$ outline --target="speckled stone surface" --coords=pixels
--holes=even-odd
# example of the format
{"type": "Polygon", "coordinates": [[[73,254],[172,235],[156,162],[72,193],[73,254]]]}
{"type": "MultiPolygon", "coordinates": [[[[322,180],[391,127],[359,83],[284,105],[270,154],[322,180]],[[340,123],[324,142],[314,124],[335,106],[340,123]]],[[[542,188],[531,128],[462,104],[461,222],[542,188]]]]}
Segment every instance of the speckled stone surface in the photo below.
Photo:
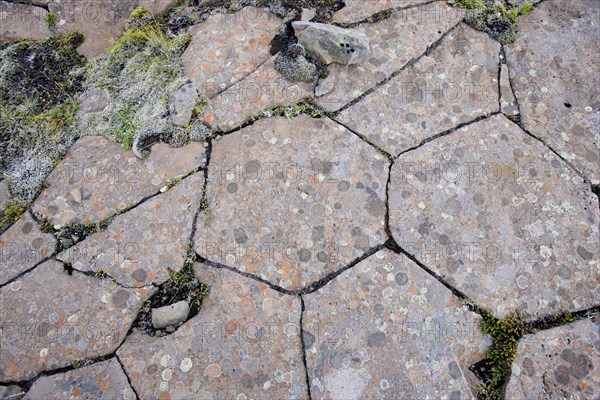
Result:
{"type": "Polygon", "coordinates": [[[550,0],[542,3],[533,11],[518,20],[519,33],[515,44],[505,47],[512,80],[521,109],[523,126],[543,140],[571,163],[594,184],[600,184],[600,106],[597,88],[600,84],[600,75],[598,71],[598,55],[600,51],[600,3],[596,1],[575,0],[566,2],[558,0],[550,0]]]}
{"type": "Polygon", "coordinates": [[[106,279],[101,279],[74,272],[69,276],[62,264],[54,261],[48,261],[16,281],[0,289],[0,296],[2,336],[0,364],[0,379],[4,382],[27,380],[44,371],[68,366],[77,361],[109,354],[118,348],[135,318],[141,303],[150,293],[145,289],[126,289],[111,283],[106,279]]]}
{"type": "Polygon", "coordinates": [[[208,211],[198,217],[195,241],[195,251],[209,260],[226,264],[241,270],[255,274],[287,289],[299,289],[324,277],[376,246],[384,242],[385,190],[388,166],[387,159],[343,127],[327,119],[313,119],[305,114],[291,120],[280,118],[263,119],[233,135],[226,136],[214,144],[207,189],[208,211]]]}
{"type": "Polygon", "coordinates": [[[25,215],[0,236],[0,285],[4,284],[48,257],[53,254],[56,248],[56,240],[53,235],[42,233],[39,229],[37,224],[29,214],[25,212],[25,215]]]}
{"type": "Polygon", "coordinates": [[[25,4],[21,4],[4,1],[0,1],[0,40],[5,41],[19,39],[26,39],[43,41],[50,37],[50,31],[45,20],[49,12],[43,8],[25,4]]]}
{"type": "Polygon", "coordinates": [[[436,398],[467,399],[475,397],[466,378],[474,379],[468,368],[473,362],[481,359],[489,343],[478,330],[479,316],[462,307],[448,289],[406,257],[384,250],[363,261],[317,292],[305,296],[304,334],[312,397],[316,399],[415,399],[436,398]]]}
{"type": "Polygon", "coordinates": [[[299,297],[284,295],[271,289],[267,285],[250,280],[230,271],[213,269],[202,264],[196,264],[195,269],[197,277],[211,286],[211,294],[204,300],[201,313],[187,322],[173,334],[167,337],[155,339],[135,332],[117,352],[139,396],[145,399],[191,398],[204,399],[306,399],[307,395],[300,337],[300,318],[301,306],[299,297]]]}
{"type": "Polygon", "coordinates": [[[519,345],[518,353],[512,369],[512,373],[507,388],[506,399],[529,399],[533,400],[552,399],[596,399],[600,397],[600,325],[592,320],[584,320],[565,326],[543,331],[534,335],[524,337],[519,345]]]}
{"type": "MultiPolygon", "coordinates": [[[[449,6],[444,2],[436,2],[426,6],[397,11],[389,18],[377,23],[362,25],[353,29],[365,34],[370,42],[370,55],[366,61],[352,66],[346,66],[335,64],[329,66],[330,75],[334,81],[333,91],[317,99],[317,103],[328,111],[336,111],[359,96],[372,87],[403,67],[412,59],[424,53],[429,46],[460,21],[462,13],[457,9],[449,6]]],[[[370,1],[361,1],[362,5],[376,2],[370,1]]]]}
{"type": "Polygon", "coordinates": [[[193,36],[192,41],[182,56],[183,64],[187,74],[201,94],[208,98],[213,97],[253,72],[262,64],[271,58],[269,51],[270,42],[279,31],[282,22],[278,17],[267,10],[250,7],[246,7],[236,13],[232,14],[217,14],[210,16],[204,23],[189,27],[189,33],[193,36]]]}
{"type": "Polygon", "coordinates": [[[174,180],[204,165],[205,161],[205,150],[202,143],[192,142],[182,148],[172,148],[163,143],[155,144],[148,159],[140,160],[130,151],[123,150],[119,144],[97,136],[82,137],[72,146],[67,155],[46,179],[46,187],[36,200],[32,209],[35,214],[47,218],[52,224],[65,226],[71,223],[92,223],[111,216],[133,206],[145,198],[156,193],[162,188],[174,180]]]}
{"type": "Polygon", "coordinates": [[[345,7],[335,13],[332,19],[335,22],[349,23],[362,21],[377,13],[382,11],[400,7],[409,7],[430,2],[431,0],[358,0],[345,0],[345,7]]]}
{"type": "Polygon", "coordinates": [[[214,130],[225,132],[240,126],[252,117],[258,116],[261,112],[273,106],[289,106],[304,98],[313,97],[315,83],[297,82],[289,82],[274,69],[274,57],[262,65],[252,74],[216,96],[203,109],[203,118],[207,125],[214,130]]]}
{"type": "Polygon", "coordinates": [[[126,376],[117,360],[113,358],[93,365],[54,375],[42,377],[36,381],[25,396],[25,400],[56,399],[72,399],[85,398],[103,400],[132,400],[136,399],[135,393],[129,384],[126,376]]]}
{"type": "Polygon", "coordinates": [[[122,285],[139,287],[162,283],[168,279],[168,269],[179,270],[184,264],[183,258],[189,242],[195,214],[202,194],[204,178],[202,173],[197,173],[185,179],[170,190],[151,199],[129,212],[115,218],[107,229],[89,237],[84,241],[58,255],[59,260],[71,263],[76,270],[98,272],[103,271],[122,285]]]}
{"type": "Polygon", "coordinates": [[[399,157],[392,169],[389,197],[391,231],[398,243],[455,287],[498,316],[504,316],[518,308],[530,314],[534,318],[564,310],[575,310],[595,306],[600,301],[599,242],[598,226],[600,217],[597,198],[579,176],[553,153],[503,116],[499,115],[466,127],[399,157]]]}
{"type": "Polygon", "coordinates": [[[131,12],[138,6],[142,6],[154,14],[161,13],[176,4],[177,0],[99,0],[82,2],[78,0],[50,0],[47,6],[49,10],[57,15],[57,21],[55,29],[57,34],[62,35],[76,31],[80,31],[86,35],[86,41],[78,48],[79,52],[91,59],[101,54],[114,40],[119,38],[123,32],[123,24],[131,12]]]}
{"type": "Polygon", "coordinates": [[[474,30],[463,24],[448,34],[437,48],[356,104],[342,111],[338,118],[342,123],[390,153],[397,154],[420,144],[423,140],[481,116],[498,110],[498,60],[500,45],[485,34],[474,30]]]}

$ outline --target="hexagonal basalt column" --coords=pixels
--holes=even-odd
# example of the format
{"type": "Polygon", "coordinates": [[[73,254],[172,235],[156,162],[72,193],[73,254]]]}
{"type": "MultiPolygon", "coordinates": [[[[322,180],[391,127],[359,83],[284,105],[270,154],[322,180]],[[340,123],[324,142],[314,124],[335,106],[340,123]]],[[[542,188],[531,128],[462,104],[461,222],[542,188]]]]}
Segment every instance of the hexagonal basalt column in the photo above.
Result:
{"type": "Polygon", "coordinates": [[[482,358],[490,342],[478,331],[480,317],[461,305],[447,288],[405,256],[384,249],[364,260],[316,292],[305,296],[305,313],[303,319],[304,339],[311,392],[314,399],[423,399],[427,398],[466,399],[474,397],[477,380],[468,367],[482,358]]]}
{"type": "Polygon", "coordinates": [[[500,317],[518,308],[538,317],[564,309],[575,310],[597,305],[600,299],[599,245],[598,224],[600,219],[597,198],[578,175],[551,151],[503,116],[494,117],[469,125],[447,136],[431,142],[398,158],[393,166],[389,191],[390,225],[393,236],[400,245],[458,289],[500,317]]]}
{"type": "Polygon", "coordinates": [[[207,259],[233,266],[239,270],[255,274],[287,289],[299,289],[324,277],[364,254],[367,250],[384,242],[385,193],[388,165],[388,160],[373,148],[343,127],[328,119],[315,119],[302,115],[290,121],[283,118],[264,119],[234,134],[227,136],[214,143],[208,177],[208,212],[199,216],[196,233],[195,251],[207,259]]]}

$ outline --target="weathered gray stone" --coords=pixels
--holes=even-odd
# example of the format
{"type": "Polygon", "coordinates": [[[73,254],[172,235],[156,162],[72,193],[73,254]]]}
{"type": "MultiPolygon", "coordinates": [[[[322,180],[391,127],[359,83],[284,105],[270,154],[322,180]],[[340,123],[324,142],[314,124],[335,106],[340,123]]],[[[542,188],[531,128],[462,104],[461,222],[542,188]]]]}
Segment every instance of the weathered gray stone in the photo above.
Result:
{"type": "Polygon", "coordinates": [[[520,8],[521,7],[526,3],[533,5],[535,5],[542,1],[543,0],[508,0],[508,3],[511,5],[516,6],[520,8]]]}
{"type": "Polygon", "coordinates": [[[461,25],[445,37],[439,47],[381,87],[353,106],[342,111],[338,117],[340,122],[362,135],[391,154],[398,154],[418,145],[426,139],[491,112],[498,111],[498,60],[500,44],[485,34],[461,25]]]}
{"type": "Polygon", "coordinates": [[[40,231],[37,224],[29,214],[25,213],[24,217],[19,220],[0,236],[0,284],[4,284],[48,257],[53,254],[56,248],[56,240],[52,234],[45,234],[40,231]]]}
{"type": "Polygon", "coordinates": [[[298,82],[289,82],[274,69],[274,57],[252,74],[215,97],[203,109],[203,120],[213,130],[226,132],[240,126],[251,118],[259,115],[262,111],[274,106],[288,106],[294,104],[303,98],[313,96],[314,83],[298,82]]]}
{"type": "Polygon", "coordinates": [[[211,16],[203,23],[190,27],[189,32],[193,36],[192,41],[182,56],[183,64],[187,74],[201,95],[210,99],[231,86],[253,72],[261,65],[271,58],[269,48],[271,40],[280,30],[281,20],[267,10],[250,7],[246,7],[235,14],[216,14],[211,16]]]}
{"type": "Polygon", "coordinates": [[[392,170],[389,192],[390,226],[393,236],[400,245],[456,288],[499,317],[504,316],[519,309],[537,318],[550,313],[597,306],[600,290],[598,225],[600,217],[597,198],[579,176],[550,150],[500,114],[470,125],[404,154],[397,159],[392,170]]]}
{"type": "Polygon", "coordinates": [[[303,8],[301,14],[301,20],[304,21],[309,21],[316,16],[316,11],[313,9],[307,9],[303,8]]]}
{"type": "Polygon", "coordinates": [[[190,83],[183,86],[169,97],[169,108],[171,119],[174,125],[183,126],[188,125],[192,117],[193,110],[198,96],[197,90],[194,85],[190,83]]]}
{"type": "Polygon", "coordinates": [[[600,38],[598,24],[600,17],[600,3],[596,1],[575,0],[566,2],[558,0],[550,0],[542,3],[518,21],[519,31],[516,43],[506,47],[506,51],[511,77],[522,114],[522,122],[525,128],[544,141],[564,158],[569,161],[594,184],[600,184],[600,104],[597,88],[600,84],[600,74],[597,55],[600,51],[600,38]]]}
{"type": "Polygon", "coordinates": [[[23,398],[25,394],[25,391],[20,387],[16,385],[2,386],[0,384],[0,399],[5,400],[19,400],[23,398]]]}
{"type": "Polygon", "coordinates": [[[506,115],[519,115],[519,110],[517,104],[516,99],[511,86],[509,78],[509,73],[508,68],[506,64],[501,64],[500,85],[500,100],[501,112],[506,115]]]}
{"type": "Polygon", "coordinates": [[[158,308],[152,309],[152,323],[155,329],[162,329],[171,326],[176,327],[187,320],[190,310],[188,302],[185,299],[176,303],[158,308]]]}
{"type": "Polygon", "coordinates": [[[33,212],[48,219],[52,224],[64,226],[73,223],[93,223],[118,213],[136,204],[145,198],[158,192],[163,186],[203,165],[205,161],[205,149],[201,143],[191,143],[181,148],[173,148],[163,143],[153,145],[151,155],[145,160],[138,159],[131,151],[123,150],[119,144],[98,136],[88,136],[80,139],[72,146],[67,155],[46,179],[46,186],[33,205],[33,212]]]}
{"type": "Polygon", "coordinates": [[[410,7],[427,3],[432,0],[370,0],[366,1],[362,0],[345,0],[345,7],[333,15],[333,21],[338,22],[349,23],[362,21],[382,11],[395,8],[410,7]]]}
{"type": "Polygon", "coordinates": [[[507,388],[506,399],[529,399],[534,400],[566,398],[571,399],[597,399],[600,395],[600,326],[591,320],[583,320],[567,326],[550,329],[530,336],[525,336],[520,343],[516,359],[513,364],[512,373],[507,388]]]}
{"type": "Polygon", "coordinates": [[[86,96],[81,99],[79,107],[77,111],[78,115],[103,111],[109,104],[108,96],[106,90],[99,88],[95,88],[86,92],[86,96]]]}
{"type": "Polygon", "coordinates": [[[26,39],[42,41],[50,38],[50,30],[46,22],[48,11],[40,7],[30,5],[4,1],[0,1],[0,41],[6,41],[18,39],[26,39]]]}
{"type": "Polygon", "coordinates": [[[157,339],[135,332],[117,352],[140,398],[157,399],[165,398],[224,399],[252,398],[259,399],[303,399],[307,396],[300,338],[300,320],[301,306],[299,297],[285,295],[271,289],[266,285],[226,270],[210,268],[196,263],[196,276],[211,287],[210,295],[203,300],[202,309],[198,315],[184,324],[173,334],[157,339]]]}
{"type": "Polygon", "coordinates": [[[56,34],[62,35],[76,31],[80,31],[85,34],[86,40],[77,50],[89,58],[94,58],[100,54],[110,45],[111,41],[119,38],[123,32],[123,25],[127,17],[136,7],[141,6],[147,9],[150,13],[155,14],[161,13],[176,4],[177,0],[100,0],[88,2],[84,2],[77,0],[50,0],[47,6],[50,11],[57,15],[56,34]]]}
{"type": "Polygon", "coordinates": [[[49,376],[44,376],[35,381],[25,397],[28,400],[53,399],[74,399],[83,398],[87,399],[112,400],[120,399],[127,400],[135,400],[136,396],[128,381],[126,376],[117,360],[114,358],[74,370],[49,376]]]}
{"type": "MultiPolygon", "coordinates": [[[[462,10],[451,7],[444,2],[437,2],[421,7],[396,11],[388,18],[376,23],[361,25],[353,29],[364,33],[369,40],[371,53],[366,61],[357,65],[345,66],[334,64],[329,65],[330,79],[336,83],[334,89],[325,96],[316,100],[319,105],[329,111],[336,111],[364,93],[403,67],[411,60],[423,54],[427,49],[461,20],[462,10]]],[[[374,3],[370,1],[365,3],[374,3]]]]}
{"type": "Polygon", "coordinates": [[[211,261],[224,263],[242,271],[255,274],[287,289],[300,289],[339,269],[370,249],[384,242],[385,191],[388,165],[387,159],[366,143],[341,126],[328,119],[313,119],[305,114],[291,120],[280,117],[260,120],[233,135],[227,135],[214,144],[211,157],[211,170],[207,187],[208,211],[199,215],[195,237],[195,251],[211,261]]]}
{"type": "Polygon", "coordinates": [[[314,398],[333,399],[374,399],[475,398],[476,377],[467,369],[473,362],[481,360],[490,342],[478,330],[480,317],[460,304],[450,291],[405,256],[383,250],[364,260],[315,293],[306,295],[303,323],[310,386],[314,398]]]}
{"type": "Polygon", "coordinates": [[[111,284],[109,280],[90,277],[74,271],[70,276],[59,262],[48,261],[16,281],[0,289],[0,303],[3,311],[0,318],[2,328],[2,356],[0,360],[0,381],[18,381],[30,379],[43,371],[66,367],[77,361],[110,354],[118,348],[136,317],[140,304],[152,293],[145,288],[134,290],[111,284]]]}
{"type": "Polygon", "coordinates": [[[57,258],[70,264],[76,269],[81,271],[104,272],[123,285],[139,287],[162,283],[169,278],[168,269],[178,270],[184,265],[184,259],[192,229],[192,221],[197,210],[203,187],[204,178],[202,173],[197,173],[184,180],[168,191],[155,197],[130,211],[115,218],[106,230],[93,235],[75,246],[59,254],[57,258]]]}
{"type": "Polygon", "coordinates": [[[0,181],[0,211],[2,211],[10,204],[11,198],[10,192],[9,189],[8,180],[4,179],[4,180],[0,181]]]}
{"type": "Polygon", "coordinates": [[[366,36],[361,32],[357,30],[345,29],[332,25],[302,21],[294,21],[292,24],[299,43],[304,46],[308,55],[321,61],[326,64],[336,63],[344,65],[358,64],[364,61],[369,55],[370,51],[369,42],[366,36]]]}

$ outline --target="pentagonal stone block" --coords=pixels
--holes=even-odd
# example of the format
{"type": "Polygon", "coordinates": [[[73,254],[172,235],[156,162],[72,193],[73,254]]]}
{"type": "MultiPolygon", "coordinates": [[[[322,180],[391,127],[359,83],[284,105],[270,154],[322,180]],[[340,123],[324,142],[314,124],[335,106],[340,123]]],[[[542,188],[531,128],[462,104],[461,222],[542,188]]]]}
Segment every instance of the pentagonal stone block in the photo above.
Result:
{"type": "Polygon", "coordinates": [[[473,398],[476,390],[477,379],[467,368],[482,358],[490,342],[479,331],[479,316],[463,307],[447,288],[405,256],[383,250],[362,261],[318,291],[305,296],[305,313],[303,319],[304,335],[311,393],[315,399],[378,399],[473,398]]]}
{"type": "Polygon", "coordinates": [[[503,116],[494,117],[472,124],[400,156],[393,165],[389,193],[390,225],[393,236],[399,244],[455,287],[498,316],[503,316],[519,308],[537,318],[548,313],[587,308],[598,304],[600,288],[598,224],[600,220],[597,198],[579,175],[552,152],[503,116]]]}
{"type": "Polygon", "coordinates": [[[384,241],[385,191],[388,166],[387,159],[366,143],[340,125],[328,119],[314,119],[304,114],[292,120],[281,118],[264,119],[214,143],[208,177],[208,211],[199,215],[195,238],[195,251],[209,260],[229,265],[243,271],[255,274],[287,289],[299,289],[316,281],[335,271],[384,241]]]}
{"type": "Polygon", "coordinates": [[[340,122],[390,153],[398,154],[416,146],[431,137],[481,116],[498,110],[498,60],[500,44],[484,33],[478,32],[464,25],[460,25],[446,36],[435,49],[357,103],[341,112],[338,117],[340,122]]]}
{"type": "Polygon", "coordinates": [[[305,399],[307,395],[300,337],[300,323],[301,303],[298,297],[286,295],[271,289],[266,285],[223,269],[215,269],[202,264],[195,264],[197,278],[211,287],[210,295],[204,299],[200,313],[183,325],[171,335],[157,339],[138,333],[132,334],[117,352],[139,396],[145,399],[239,399],[305,399]]]}
{"type": "Polygon", "coordinates": [[[600,35],[598,31],[598,21],[600,17],[600,2],[577,0],[566,2],[558,0],[552,0],[541,4],[532,12],[519,19],[519,32],[516,43],[505,47],[512,81],[521,110],[524,127],[543,140],[563,157],[569,161],[594,184],[600,184],[600,104],[597,88],[600,84],[600,73],[598,65],[598,55],[600,51],[600,35]]]}
{"type": "Polygon", "coordinates": [[[600,325],[590,320],[583,320],[567,326],[550,329],[533,335],[524,337],[520,342],[517,356],[513,364],[511,377],[507,387],[506,399],[533,399],[568,398],[597,399],[600,395],[600,325]]]}

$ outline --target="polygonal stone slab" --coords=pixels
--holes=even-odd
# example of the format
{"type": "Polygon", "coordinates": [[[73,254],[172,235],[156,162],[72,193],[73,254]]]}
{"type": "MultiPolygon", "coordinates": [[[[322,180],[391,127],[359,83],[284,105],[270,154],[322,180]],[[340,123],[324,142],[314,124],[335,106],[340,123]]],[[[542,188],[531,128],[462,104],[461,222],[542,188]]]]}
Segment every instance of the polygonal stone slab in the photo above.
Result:
{"type": "Polygon", "coordinates": [[[5,41],[22,39],[26,39],[42,41],[48,39],[50,35],[50,31],[46,22],[48,11],[43,8],[25,4],[19,4],[12,2],[0,1],[0,40],[5,41]]]}
{"type": "Polygon", "coordinates": [[[205,150],[202,143],[192,142],[182,148],[172,148],[162,142],[153,146],[149,157],[144,160],[137,159],[131,151],[123,150],[119,144],[97,136],[90,136],[79,139],[72,147],[65,158],[52,172],[45,181],[46,186],[32,207],[34,213],[49,220],[52,224],[64,226],[73,223],[93,223],[118,213],[136,204],[145,198],[156,193],[163,187],[175,179],[185,175],[204,164],[205,150]]]}
{"type": "Polygon", "coordinates": [[[289,106],[303,98],[312,97],[314,90],[314,83],[298,82],[289,82],[274,69],[274,57],[262,65],[252,74],[216,96],[203,109],[203,117],[208,126],[217,131],[229,131],[241,125],[252,117],[258,116],[260,112],[272,106],[289,106]]]}
{"type": "MultiPolygon", "coordinates": [[[[385,20],[375,23],[362,25],[353,29],[363,33],[367,36],[370,44],[370,54],[367,61],[351,66],[332,64],[328,67],[330,74],[329,80],[333,80],[333,89],[327,94],[317,98],[317,103],[328,111],[336,111],[362,94],[395,72],[399,70],[412,59],[424,53],[429,46],[460,21],[462,14],[460,10],[449,6],[444,2],[437,2],[420,7],[398,10],[385,20]]],[[[361,1],[361,4],[372,5],[374,1],[361,1]]]]}
{"type": "Polygon", "coordinates": [[[498,111],[498,60],[500,44],[492,39],[487,34],[476,31],[463,24],[448,34],[437,48],[359,102],[341,112],[339,120],[351,129],[366,137],[372,142],[392,154],[398,154],[419,144],[428,138],[493,111],[498,111]]]}
{"type": "Polygon", "coordinates": [[[139,287],[162,283],[169,278],[168,269],[175,271],[183,267],[185,254],[191,235],[194,216],[198,208],[202,194],[204,178],[202,173],[196,173],[181,182],[167,192],[153,198],[129,212],[115,218],[107,229],[88,238],[84,241],[59,254],[57,258],[72,265],[76,269],[81,271],[104,272],[122,285],[139,287]]]}
{"type": "Polygon", "coordinates": [[[141,398],[156,399],[170,398],[223,399],[253,398],[258,399],[304,399],[307,395],[300,337],[300,320],[301,306],[299,297],[285,295],[271,289],[266,285],[223,269],[217,270],[201,264],[195,264],[196,277],[211,287],[210,295],[204,299],[200,313],[169,336],[157,339],[135,332],[119,350],[118,354],[134,387],[141,398]]]}
{"type": "Polygon", "coordinates": [[[478,330],[480,317],[461,306],[450,290],[403,255],[398,255],[388,250],[383,250],[362,261],[315,293],[306,295],[303,322],[307,361],[312,395],[317,399],[378,399],[473,398],[477,380],[468,367],[481,359],[490,342],[478,330]]]}
{"type": "Polygon", "coordinates": [[[367,1],[361,0],[345,0],[345,7],[340,10],[333,15],[333,21],[346,23],[357,22],[364,20],[373,15],[382,11],[400,7],[409,7],[430,2],[432,0],[371,0],[367,1]]]}
{"type": "Polygon", "coordinates": [[[279,117],[262,120],[216,142],[213,147],[207,187],[208,212],[199,216],[195,238],[195,251],[209,260],[226,264],[246,272],[253,273],[287,289],[299,289],[320,279],[344,266],[373,247],[384,242],[385,190],[388,166],[387,159],[366,143],[341,126],[328,119],[313,119],[305,114],[291,120],[279,117]]]}
{"type": "Polygon", "coordinates": [[[393,166],[389,191],[390,225],[393,236],[399,244],[455,287],[498,316],[502,316],[519,309],[538,317],[563,310],[575,310],[597,305],[600,299],[599,244],[598,227],[600,216],[597,198],[579,176],[552,152],[503,116],[499,115],[467,126],[453,133],[400,156],[393,166]]]}
{"type": "Polygon", "coordinates": [[[52,399],[87,398],[106,400],[113,400],[117,399],[130,400],[136,399],[136,395],[129,384],[126,376],[117,360],[113,358],[109,360],[74,370],[49,376],[44,376],[35,381],[25,397],[26,400],[52,399]]]}
{"type": "Polygon", "coordinates": [[[56,240],[52,234],[45,234],[40,231],[37,224],[29,214],[25,213],[24,217],[19,220],[0,236],[0,285],[1,285],[23,273],[54,253],[56,246],[56,240]]]}
{"type": "Polygon", "coordinates": [[[271,57],[269,50],[271,40],[279,31],[281,24],[281,20],[267,10],[253,7],[246,7],[233,14],[216,14],[211,16],[203,23],[190,27],[189,31],[193,36],[191,43],[182,55],[183,64],[186,72],[200,93],[209,98],[213,97],[253,72],[271,57]]]}
{"type": "Polygon", "coordinates": [[[55,261],[48,261],[16,281],[0,289],[0,296],[2,336],[0,364],[0,380],[5,381],[18,381],[30,379],[43,371],[67,367],[76,361],[110,354],[118,348],[136,317],[140,304],[152,293],[145,289],[126,289],[112,283],[108,280],[90,277],[75,271],[70,275],[65,271],[62,264],[55,261]]]}
{"type": "Polygon", "coordinates": [[[565,326],[551,329],[529,336],[525,336],[520,342],[516,359],[513,364],[512,373],[507,388],[506,399],[529,399],[534,400],[568,398],[595,399],[600,398],[600,326],[591,320],[584,320],[565,326]]]}
{"type": "Polygon", "coordinates": [[[600,51],[600,35],[598,25],[600,18],[600,3],[596,1],[575,0],[566,2],[558,0],[551,0],[541,4],[532,12],[519,19],[519,32],[516,43],[505,48],[510,69],[510,74],[521,110],[523,126],[543,140],[595,184],[600,184],[600,102],[597,88],[600,84],[600,69],[597,64],[600,51]]]}

